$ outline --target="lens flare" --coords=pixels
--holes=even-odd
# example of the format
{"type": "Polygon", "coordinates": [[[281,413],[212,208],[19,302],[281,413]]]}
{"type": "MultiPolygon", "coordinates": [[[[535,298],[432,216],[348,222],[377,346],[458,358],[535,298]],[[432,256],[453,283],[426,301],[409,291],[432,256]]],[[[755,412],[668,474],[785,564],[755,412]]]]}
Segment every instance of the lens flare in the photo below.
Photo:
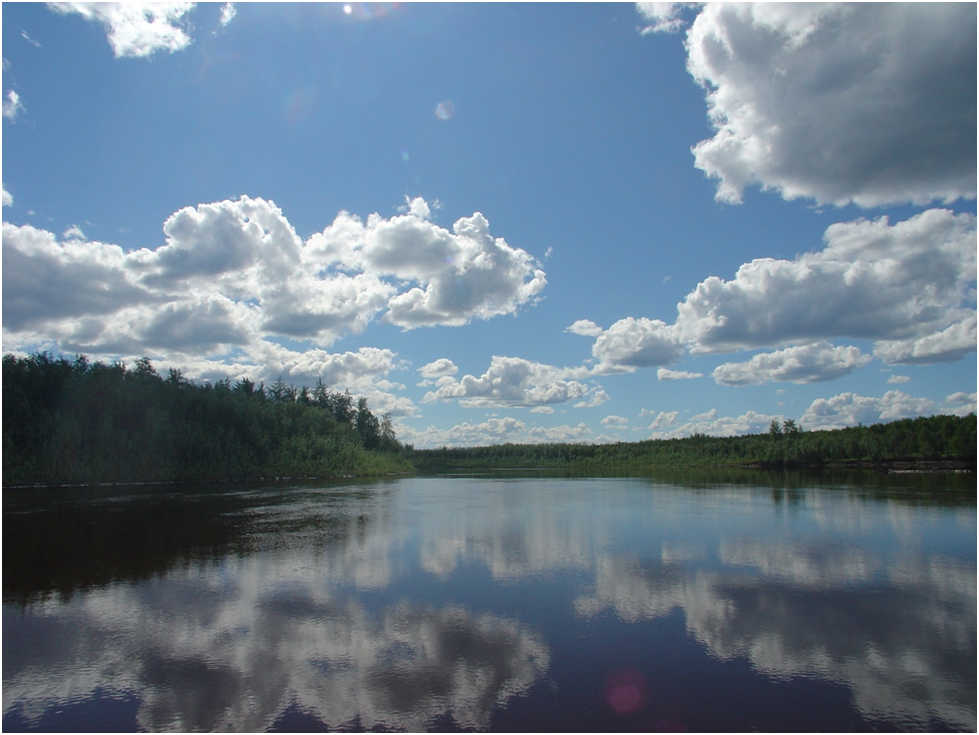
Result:
{"type": "Polygon", "coordinates": [[[609,676],[606,683],[605,692],[606,700],[618,716],[627,715],[637,712],[645,706],[646,692],[646,684],[645,679],[641,673],[633,669],[622,670],[609,676]]]}

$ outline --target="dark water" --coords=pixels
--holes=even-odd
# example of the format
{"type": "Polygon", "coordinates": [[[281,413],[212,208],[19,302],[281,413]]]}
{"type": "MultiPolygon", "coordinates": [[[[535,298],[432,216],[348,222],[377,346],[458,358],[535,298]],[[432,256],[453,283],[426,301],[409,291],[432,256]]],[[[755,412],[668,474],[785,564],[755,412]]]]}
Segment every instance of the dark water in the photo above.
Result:
{"type": "Polygon", "coordinates": [[[366,485],[249,489],[234,492],[121,489],[3,492],[3,730],[521,730],[525,731],[976,730],[976,508],[973,478],[962,495],[945,486],[961,480],[911,478],[883,488],[818,481],[672,484],[644,479],[410,478],[366,485]]]}

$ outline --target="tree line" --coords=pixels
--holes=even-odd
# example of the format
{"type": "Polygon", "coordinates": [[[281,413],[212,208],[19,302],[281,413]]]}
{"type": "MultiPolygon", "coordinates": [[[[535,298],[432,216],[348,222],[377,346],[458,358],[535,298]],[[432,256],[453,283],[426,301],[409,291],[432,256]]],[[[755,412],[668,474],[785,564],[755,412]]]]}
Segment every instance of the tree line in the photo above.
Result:
{"type": "Polygon", "coordinates": [[[313,388],[288,386],[281,379],[268,386],[247,380],[201,383],[188,380],[175,368],[162,377],[145,356],[129,368],[122,362],[90,362],[84,355],[70,359],[38,353],[23,358],[12,355],[3,356],[3,485],[35,483],[182,481],[227,481],[288,476],[334,477],[410,470],[405,457],[409,450],[398,442],[389,415],[378,417],[370,411],[366,398],[354,399],[349,392],[330,391],[320,382],[313,388]]]}
{"type": "Polygon", "coordinates": [[[974,470],[976,465],[976,417],[974,413],[964,417],[943,415],[831,430],[805,431],[793,420],[773,421],[766,433],[729,437],[715,437],[699,434],[684,438],[601,444],[507,444],[479,447],[415,450],[410,460],[421,471],[433,471],[445,468],[508,467],[562,468],[574,472],[640,472],[650,468],[676,466],[752,466],[774,468],[800,466],[822,466],[834,464],[939,461],[954,461],[974,470]]]}

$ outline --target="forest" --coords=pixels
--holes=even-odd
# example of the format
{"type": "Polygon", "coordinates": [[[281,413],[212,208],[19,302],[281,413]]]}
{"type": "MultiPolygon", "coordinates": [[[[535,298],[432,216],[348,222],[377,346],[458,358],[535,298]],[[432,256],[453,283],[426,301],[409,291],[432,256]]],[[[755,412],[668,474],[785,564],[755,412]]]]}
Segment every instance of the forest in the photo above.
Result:
{"type": "Polygon", "coordinates": [[[145,356],[129,367],[120,362],[107,364],[38,353],[27,357],[3,356],[3,483],[6,487],[25,484],[237,481],[282,478],[334,478],[398,473],[493,468],[547,468],[575,473],[632,474],[659,468],[701,467],[759,468],[897,466],[976,470],[976,416],[933,416],[833,430],[806,431],[793,420],[773,421],[767,433],[732,437],[693,436],[684,438],[603,444],[507,444],[477,447],[418,450],[398,442],[389,416],[376,417],[365,399],[329,390],[322,384],[298,389],[279,380],[268,387],[248,380],[193,383],[174,368],[161,377],[145,356]]]}
{"type": "Polygon", "coordinates": [[[684,438],[603,444],[508,444],[480,447],[415,450],[410,460],[419,471],[496,467],[560,468],[577,473],[640,473],[649,469],[667,467],[755,467],[759,468],[892,466],[896,467],[976,470],[976,417],[974,413],[964,417],[943,415],[831,430],[805,431],[794,420],[773,421],[767,433],[729,437],[715,437],[699,434],[684,438]]]}
{"type": "Polygon", "coordinates": [[[269,387],[246,380],[197,383],[185,379],[179,370],[170,369],[166,378],[158,374],[147,357],[139,359],[131,368],[120,362],[105,364],[79,356],[71,360],[41,352],[27,357],[3,356],[3,485],[111,482],[229,481],[286,477],[330,478],[411,471],[406,455],[409,450],[398,442],[389,416],[379,418],[370,411],[366,399],[328,390],[320,383],[311,389],[289,386],[279,380],[269,387]]]}

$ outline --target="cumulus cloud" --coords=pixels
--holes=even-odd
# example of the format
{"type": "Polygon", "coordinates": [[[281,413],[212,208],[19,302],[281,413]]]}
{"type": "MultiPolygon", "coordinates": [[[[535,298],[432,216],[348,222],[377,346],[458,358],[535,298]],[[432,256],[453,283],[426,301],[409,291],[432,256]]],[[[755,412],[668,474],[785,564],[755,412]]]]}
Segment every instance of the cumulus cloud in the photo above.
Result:
{"type": "Polygon", "coordinates": [[[418,448],[484,446],[506,443],[530,444],[564,442],[599,442],[608,438],[595,436],[584,422],[573,425],[541,426],[528,424],[513,417],[507,416],[490,418],[479,423],[463,422],[444,429],[431,426],[424,430],[402,425],[395,425],[399,439],[418,448]]]}
{"type": "Polygon", "coordinates": [[[616,322],[598,336],[592,348],[592,354],[599,361],[594,372],[631,372],[637,368],[671,364],[683,354],[683,347],[678,338],[675,327],[655,319],[627,317],[616,322]]]}
{"type": "Polygon", "coordinates": [[[458,368],[449,358],[440,358],[425,365],[418,369],[419,374],[424,378],[429,379],[433,379],[445,376],[451,376],[457,374],[458,368]]]}
{"type": "Polygon", "coordinates": [[[780,381],[799,383],[809,383],[835,379],[869,363],[872,358],[853,346],[834,346],[826,342],[820,342],[796,346],[773,352],[755,355],[747,362],[723,364],[714,369],[713,376],[716,383],[724,385],[744,385],[780,381]]]}
{"type": "Polygon", "coordinates": [[[116,58],[134,57],[147,57],[159,51],[175,52],[185,48],[193,41],[186,31],[188,23],[184,16],[195,6],[194,2],[149,3],[139,2],[113,3],[57,2],[48,4],[52,9],[65,14],[76,13],[88,20],[100,22],[106,30],[108,41],[116,58]]]}
{"type": "Polygon", "coordinates": [[[15,90],[12,89],[7,92],[3,99],[2,106],[2,116],[7,119],[14,121],[18,115],[25,109],[19,95],[15,90]]]}
{"type": "Polygon", "coordinates": [[[2,188],[2,206],[5,207],[12,206],[13,202],[13,197],[11,193],[6,190],[5,185],[2,188]]]}
{"type": "MultiPolygon", "coordinates": [[[[542,273],[520,269],[531,257],[492,238],[481,240],[486,222],[479,214],[457,221],[454,233],[441,229],[412,213],[387,219],[373,213],[366,224],[343,212],[327,230],[303,242],[275,202],[244,196],[235,199],[184,207],[165,219],[163,245],[126,252],[117,245],[86,241],[86,235],[76,224],[65,231],[60,242],[52,233],[31,227],[4,224],[4,331],[12,343],[36,343],[39,333],[56,342],[124,352],[178,343],[188,356],[193,354],[192,338],[199,335],[201,352],[211,352],[217,344],[254,345],[275,336],[312,340],[325,347],[344,334],[361,332],[378,314],[402,307],[399,298],[419,289],[412,284],[420,283],[447,306],[443,323],[450,324],[511,312],[544,282],[542,273]],[[199,330],[183,329],[179,336],[163,322],[196,315],[208,323],[199,330]],[[160,309],[157,321],[149,325],[149,307],[160,309]],[[457,267],[469,273],[454,281],[451,274],[457,267]],[[200,298],[193,306],[187,300],[188,292],[200,298]]],[[[415,199],[411,209],[420,214],[424,200],[415,199]]]]}
{"type": "Polygon", "coordinates": [[[141,285],[125,267],[126,255],[118,245],[70,240],[59,243],[52,233],[28,225],[20,226],[3,223],[3,329],[19,330],[42,327],[57,319],[77,319],[88,316],[108,316],[127,306],[159,302],[159,298],[141,285]]]}
{"type": "Polygon", "coordinates": [[[450,231],[426,220],[428,205],[416,199],[409,203],[409,213],[386,219],[377,214],[370,215],[365,223],[354,216],[342,211],[331,225],[310,239],[304,255],[310,264],[326,266],[338,264],[347,269],[360,270],[417,284],[390,299],[385,319],[405,329],[438,325],[461,326],[476,318],[483,319],[515,313],[520,306],[533,302],[546,284],[546,276],[529,252],[510,246],[504,239],[490,235],[488,220],[479,212],[457,220],[450,231]]]}
{"type": "Polygon", "coordinates": [[[937,411],[934,401],[924,398],[916,398],[898,390],[892,390],[879,397],[865,396],[850,392],[842,393],[827,399],[820,398],[813,401],[799,420],[799,424],[807,430],[819,430],[836,429],[861,424],[870,424],[933,414],[937,411]]]}
{"type": "Polygon", "coordinates": [[[976,349],[977,333],[977,314],[973,312],[963,319],[937,332],[918,338],[904,340],[882,341],[876,342],[874,346],[874,355],[888,364],[923,364],[957,360],[976,349]]]}
{"type": "Polygon", "coordinates": [[[942,409],[943,413],[965,416],[971,413],[976,413],[977,407],[977,393],[956,392],[947,396],[942,409]]]}
{"type": "Polygon", "coordinates": [[[902,384],[910,382],[911,378],[905,375],[891,375],[886,382],[889,384],[902,384]]]}
{"type": "Polygon", "coordinates": [[[717,409],[710,410],[693,416],[687,421],[677,426],[676,421],[677,411],[658,415],[650,426],[652,439],[667,439],[687,437],[696,434],[725,437],[761,433],[767,430],[773,420],[782,420],[782,416],[764,414],[750,410],[737,417],[719,415],[717,409]]]}
{"type": "Polygon", "coordinates": [[[613,429],[623,429],[628,427],[628,418],[616,415],[609,415],[601,420],[602,425],[606,426],[613,429]]]}
{"type": "Polygon", "coordinates": [[[516,357],[493,356],[489,367],[481,376],[465,375],[458,379],[445,375],[439,377],[436,389],[425,394],[423,402],[455,399],[464,407],[489,407],[493,406],[512,407],[530,407],[560,403],[581,399],[590,405],[597,405],[607,399],[607,395],[599,388],[588,385],[574,378],[585,376],[587,369],[561,368],[516,357]]]}
{"type": "Polygon", "coordinates": [[[695,351],[720,351],[776,344],[794,340],[845,337],[881,339],[910,339],[944,328],[961,318],[963,304],[973,300],[976,268],[976,216],[932,208],[892,226],[886,217],[833,224],[825,231],[823,250],[805,253],[792,260],[757,259],[741,266],[732,281],[712,276],[701,282],[678,306],[677,330],[695,351]]]}
{"type": "MultiPolygon", "coordinates": [[[[709,117],[716,134],[692,147],[696,166],[718,181],[718,200],[739,203],[745,187],[755,185],[778,191],[784,199],[810,198],[822,203],[871,207],[909,202],[917,204],[976,197],[976,6],[971,4],[706,4],[687,33],[688,71],[705,90],[709,117]]],[[[661,30],[672,30],[678,18],[675,7],[648,11],[661,30]]]]}
{"type": "Polygon", "coordinates": [[[575,321],[563,331],[583,336],[589,336],[596,337],[602,334],[603,328],[592,321],[585,319],[575,321]]]}
{"type": "Polygon", "coordinates": [[[685,380],[703,377],[702,373],[687,371],[672,370],[667,368],[659,368],[657,371],[657,376],[658,380],[665,380],[669,381],[676,380],[685,380]]]}

